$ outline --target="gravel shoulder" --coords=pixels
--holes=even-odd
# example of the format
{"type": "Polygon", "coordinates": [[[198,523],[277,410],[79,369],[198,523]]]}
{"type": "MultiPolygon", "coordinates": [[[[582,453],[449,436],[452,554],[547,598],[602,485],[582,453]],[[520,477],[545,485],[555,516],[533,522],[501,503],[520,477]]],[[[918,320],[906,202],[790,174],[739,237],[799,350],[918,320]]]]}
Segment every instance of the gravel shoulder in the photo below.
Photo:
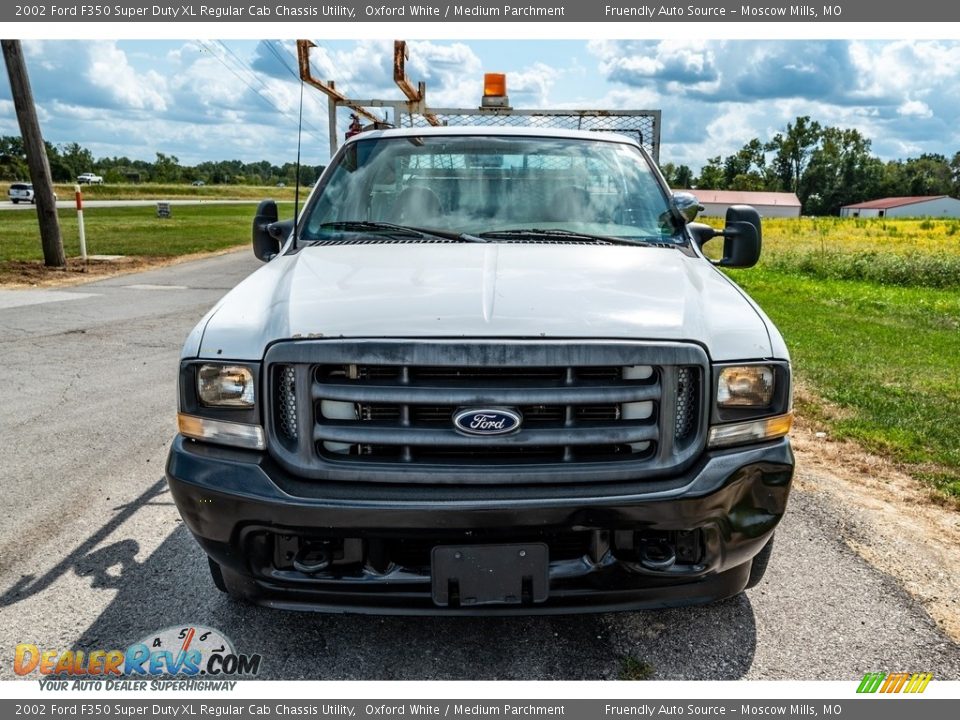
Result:
{"type": "Polygon", "coordinates": [[[879,570],[897,579],[908,592],[919,601],[945,632],[956,641],[960,641],[960,512],[932,496],[930,489],[900,470],[894,462],[865,451],[854,443],[832,439],[826,429],[800,418],[791,436],[799,465],[793,488],[828,506],[838,519],[838,534],[841,541],[879,570]]]}
{"type": "Polygon", "coordinates": [[[68,258],[66,268],[47,268],[39,261],[8,261],[0,267],[0,291],[11,290],[26,290],[41,288],[71,287],[101,280],[192,262],[206,258],[249,250],[247,245],[222,250],[171,257],[143,256],[118,256],[108,259],[91,258],[86,261],[76,258],[68,258]]]}

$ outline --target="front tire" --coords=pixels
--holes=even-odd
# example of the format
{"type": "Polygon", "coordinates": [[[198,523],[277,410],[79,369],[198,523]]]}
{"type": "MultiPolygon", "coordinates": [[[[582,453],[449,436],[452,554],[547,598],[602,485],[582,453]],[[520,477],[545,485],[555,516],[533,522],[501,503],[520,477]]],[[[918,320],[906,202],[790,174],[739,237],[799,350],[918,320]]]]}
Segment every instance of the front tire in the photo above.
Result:
{"type": "Polygon", "coordinates": [[[753,558],[748,582],[745,589],[751,589],[760,583],[764,576],[767,569],[772,552],[774,541],[772,536],[757,555],[753,558]]]}
{"type": "Polygon", "coordinates": [[[253,582],[233,572],[229,568],[225,568],[208,556],[208,563],[212,580],[218,590],[228,595],[232,600],[240,602],[247,602],[253,588],[253,582]]]}
{"type": "Polygon", "coordinates": [[[12,199],[11,202],[15,205],[19,203],[19,200],[17,199],[12,199]]]}
{"type": "Polygon", "coordinates": [[[217,589],[225,593],[229,593],[225,583],[221,566],[209,556],[207,557],[209,569],[213,582],[217,589]]]}

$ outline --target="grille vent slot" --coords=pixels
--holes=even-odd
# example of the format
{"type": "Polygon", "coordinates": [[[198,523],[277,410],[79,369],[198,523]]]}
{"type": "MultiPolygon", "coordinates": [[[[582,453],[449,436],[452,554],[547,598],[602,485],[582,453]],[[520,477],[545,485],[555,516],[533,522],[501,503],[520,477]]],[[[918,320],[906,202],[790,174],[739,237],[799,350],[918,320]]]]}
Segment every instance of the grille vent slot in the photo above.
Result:
{"type": "Polygon", "coordinates": [[[688,441],[695,429],[699,411],[698,403],[699,391],[698,384],[699,374],[696,368],[686,367],[680,367],[677,372],[676,414],[675,419],[675,441],[682,442],[688,441]]]}
{"type": "Polygon", "coordinates": [[[276,398],[277,426],[281,436],[288,444],[296,444],[299,430],[296,394],[296,374],[295,367],[290,365],[283,365],[276,368],[276,376],[277,391],[276,398]]]}

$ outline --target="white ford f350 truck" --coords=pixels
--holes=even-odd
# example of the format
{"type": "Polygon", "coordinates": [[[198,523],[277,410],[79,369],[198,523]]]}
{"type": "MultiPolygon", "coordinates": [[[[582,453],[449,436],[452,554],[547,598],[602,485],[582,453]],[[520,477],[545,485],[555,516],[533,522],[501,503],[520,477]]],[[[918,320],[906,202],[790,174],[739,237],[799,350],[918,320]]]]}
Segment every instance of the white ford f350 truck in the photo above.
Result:
{"type": "Polygon", "coordinates": [[[760,216],[749,206],[732,207],[721,230],[696,222],[697,198],[670,192],[655,165],[635,141],[613,134],[526,128],[445,127],[369,131],[351,137],[332,159],[295,223],[279,220],[275,202],[261,202],[253,227],[254,252],[265,264],[225,296],[198,324],[183,348],[179,380],[179,430],[169,456],[166,476],[182,517],[208,556],[216,587],[235,596],[278,607],[373,613],[553,613],[645,608],[707,602],[737,594],[761,580],[771,552],[773,533],[786,508],[794,462],[787,436],[792,418],[790,358],[781,336],[759,307],[717,268],[755,265],[761,248],[760,216]],[[723,256],[710,261],[700,248],[716,236],[723,256]]]}

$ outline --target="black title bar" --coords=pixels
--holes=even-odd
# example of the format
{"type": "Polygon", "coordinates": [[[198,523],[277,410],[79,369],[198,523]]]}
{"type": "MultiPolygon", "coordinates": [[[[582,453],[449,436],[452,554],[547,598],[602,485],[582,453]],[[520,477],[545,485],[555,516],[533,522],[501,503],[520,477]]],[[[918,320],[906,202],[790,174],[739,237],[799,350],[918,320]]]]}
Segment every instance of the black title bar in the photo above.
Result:
{"type": "Polygon", "coordinates": [[[263,0],[256,2],[237,0],[219,0],[159,2],[132,0],[107,3],[39,0],[4,4],[0,8],[0,22],[268,22],[287,21],[360,22],[581,22],[649,23],[670,22],[948,22],[960,19],[960,4],[933,0],[835,0],[791,3],[762,1],[758,2],[650,2],[643,0],[515,0],[508,2],[485,0],[469,0],[465,2],[401,2],[397,0],[346,0],[326,2],[319,0],[263,0]]]}
{"type": "MultiPolygon", "coordinates": [[[[49,720],[66,717],[263,718],[274,720],[314,718],[318,720],[403,720],[415,716],[421,720],[632,720],[720,720],[780,717],[786,720],[900,720],[906,716],[920,720],[953,720],[956,716],[958,701],[909,698],[756,700],[624,699],[536,700],[532,699],[436,700],[345,700],[333,699],[243,700],[209,695],[201,701],[193,699],[132,699],[123,696],[105,697],[101,695],[69,700],[43,697],[24,701],[0,700],[3,717],[28,716],[34,720],[49,720]]],[[[185,680],[140,680],[145,685],[203,682],[185,680]]],[[[851,694],[857,682],[851,681],[851,694]]]]}

